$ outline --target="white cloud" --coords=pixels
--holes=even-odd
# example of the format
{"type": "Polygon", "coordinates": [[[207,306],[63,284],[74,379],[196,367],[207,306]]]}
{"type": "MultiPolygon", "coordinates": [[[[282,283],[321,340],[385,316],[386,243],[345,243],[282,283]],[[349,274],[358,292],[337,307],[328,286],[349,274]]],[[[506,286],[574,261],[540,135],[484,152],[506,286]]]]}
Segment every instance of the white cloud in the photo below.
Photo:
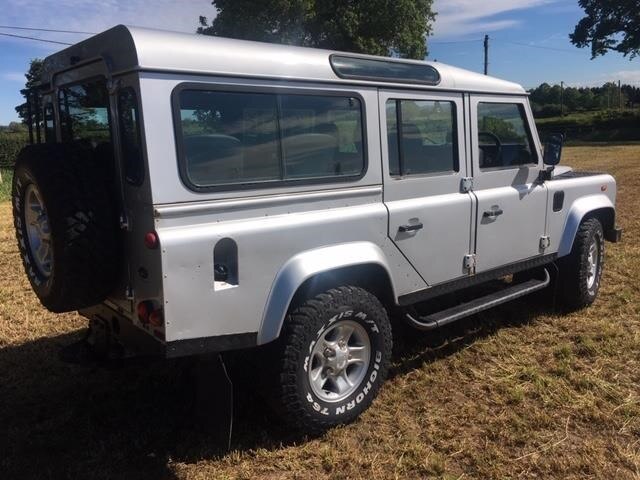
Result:
{"type": "Polygon", "coordinates": [[[620,70],[620,71],[609,73],[603,76],[603,81],[610,81],[619,80],[623,83],[633,83],[635,84],[640,83],[640,70],[620,70]]]}
{"type": "Polygon", "coordinates": [[[482,32],[483,33],[509,28],[520,24],[519,20],[506,18],[496,19],[491,19],[493,16],[553,3],[558,0],[435,0],[434,9],[438,13],[434,26],[434,33],[439,38],[464,36],[469,34],[482,32]]]}
{"type": "MultiPolygon", "coordinates": [[[[194,33],[198,25],[198,18],[201,14],[211,19],[216,14],[210,0],[102,0],[98,2],[83,0],[59,0],[54,4],[49,0],[3,0],[3,8],[2,23],[8,25],[79,31],[100,32],[118,24],[124,24],[169,30],[194,33]]],[[[45,32],[8,31],[7,32],[64,42],[75,43],[89,35],[82,35],[45,32]]],[[[40,43],[42,49],[50,52],[58,50],[64,45],[40,43]]],[[[29,40],[14,39],[13,41],[29,42],[29,40]]],[[[7,41],[10,37],[3,37],[3,41],[7,41]]]]}
{"type": "Polygon", "coordinates": [[[8,81],[15,82],[25,82],[25,78],[24,73],[20,72],[2,72],[4,73],[0,73],[0,78],[1,78],[8,81]]]}

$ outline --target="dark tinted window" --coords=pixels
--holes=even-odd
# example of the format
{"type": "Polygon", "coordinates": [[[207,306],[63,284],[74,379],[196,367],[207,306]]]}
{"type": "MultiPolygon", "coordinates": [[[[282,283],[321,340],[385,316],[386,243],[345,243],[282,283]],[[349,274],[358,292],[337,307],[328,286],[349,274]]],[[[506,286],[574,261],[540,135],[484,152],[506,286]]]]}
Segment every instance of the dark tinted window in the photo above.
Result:
{"type": "Polygon", "coordinates": [[[478,128],[479,162],[480,168],[487,168],[506,167],[537,163],[537,158],[531,136],[527,126],[526,115],[522,104],[510,103],[483,103],[478,103],[478,128]]]}
{"type": "Polygon", "coordinates": [[[441,80],[438,71],[432,66],[425,64],[416,64],[390,60],[382,60],[361,58],[336,55],[331,55],[330,60],[333,69],[339,77],[369,80],[376,80],[390,82],[398,82],[417,83],[435,85],[441,80]]]}
{"type": "Polygon", "coordinates": [[[279,95],[268,93],[245,93],[197,90],[184,90],[179,93],[181,145],[188,179],[192,184],[202,187],[219,185],[257,183],[299,179],[329,178],[359,175],[363,170],[361,107],[359,99],[348,97],[309,95],[279,95]]]}
{"type": "Polygon", "coordinates": [[[94,147],[103,142],[110,142],[108,95],[104,79],[63,88],[59,92],[59,102],[61,125],[63,141],[88,140],[94,147]]]}
{"type": "Polygon", "coordinates": [[[134,185],[141,185],[144,177],[144,170],[140,142],[139,119],[137,96],[133,88],[128,87],[118,91],[118,114],[120,141],[124,168],[124,174],[127,181],[134,185]]]}
{"type": "Polygon", "coordinates": [[[455,103],[448,101],[414,100],[389,100],[386,106],[387,116],[387,137],[389,152],[389,165],[390,175],[399,176],[458,171],[458,159],[455,120],[455,103]]]}
{"type": "Polygon", "coordinates": [[[47,103],[44,107],[44,125],[45,141],[48,143],[52,143],[56,141],[55,135],[54,116],[54,112],[53,107],[51,103],[47,103]]]}

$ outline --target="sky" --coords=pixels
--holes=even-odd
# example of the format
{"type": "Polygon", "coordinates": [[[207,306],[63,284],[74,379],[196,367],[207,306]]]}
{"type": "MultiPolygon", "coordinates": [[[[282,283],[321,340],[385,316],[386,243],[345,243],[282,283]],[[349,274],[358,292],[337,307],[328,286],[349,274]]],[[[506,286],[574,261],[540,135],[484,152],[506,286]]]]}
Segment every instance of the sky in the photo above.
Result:
{"type": "MultiPolygon", "coordinates": [[[[576,0],[434,0],[434,10],[438,12],[432,36],[428,38],[429,59],[481,72],[483,67],[483,36],[489,34],[489,74],[519,83],[528,89],[545,82],[553,84],[561,81],[574,86],[590,86],[618,80],[640,86],[640,59],[630,60],[614,52],[591,61],[589,49],[577,49],[569,41],[568,35],[583,15],[576,0]]],[[[210,0],[104,0],[99,2],[82,0],[57,0],[53,8],[50,0],[2,0],[0,19],[0,33],[29,36],[61,42],[73,43],[90,36],[86,34],[55,33],[8,29],[7,26],[95,32],[100,32],[118,23],[194,33],[200,14],[212,18],[216,14],[210,0]]],[[[0,35],[0,126],[18,119],[13,107],[23,101],[19,92],[24,84],[24,74],[31,58],[44,57],[65,47],[61,45],[0,35]]]]}

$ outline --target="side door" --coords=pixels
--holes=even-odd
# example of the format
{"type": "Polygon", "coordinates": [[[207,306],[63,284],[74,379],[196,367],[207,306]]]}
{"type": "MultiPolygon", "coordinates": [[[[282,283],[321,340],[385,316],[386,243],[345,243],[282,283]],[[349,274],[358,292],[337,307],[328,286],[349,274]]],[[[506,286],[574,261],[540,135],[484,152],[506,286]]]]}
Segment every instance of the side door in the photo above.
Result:
{"type": "Polygon", "coordinates": [[[531,119],[533,118],[526,97],[478,95],[470,95],[471,140],[473,161],[473,193],[477,199],[476,226],[476,272],[485,271],[542,254],[541,239],[545,234],[547,191],[545,184],[536,182],[543,164],[540,146],[531,119]]]}
{"type": "Polygon", "coordinates": [[[470,251],[472,212],[472,196],[461,190],[462,179],[467,176],[464,124],[463,94],[433,92],[426,94],[403,91],[381,90],[379,96],[383,166],[384,200],[389,212],[389,237],[429,285],[440,283],[466,275],[467,271],[464,267],[464,258],[470,251]]]}

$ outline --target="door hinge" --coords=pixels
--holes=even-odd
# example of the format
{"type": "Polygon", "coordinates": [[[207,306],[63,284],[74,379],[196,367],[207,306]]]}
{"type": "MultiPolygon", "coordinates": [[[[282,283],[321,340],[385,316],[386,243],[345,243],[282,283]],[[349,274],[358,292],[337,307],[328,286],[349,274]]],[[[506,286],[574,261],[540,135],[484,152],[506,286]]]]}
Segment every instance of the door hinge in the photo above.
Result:
{"type": "Polygon", "coordinates": [[[473,188],[473,177],[462,177],[461,182],[461,191],[462,193],[466,193],[472,190],[473,188]]]}
{"type": "Polygon", "coordinates": [[[548,235],[544,235],[540,237],[539,245],[539,249],[544,250],[550,246],[550,238],[548,235]]]}
{"type": "Polygon", "coordinates": [[[469,274],[473,274],[475,273],[476,263],[476,255],[474,254],[468,254],[463,257],[463,267],[469,274]]]}

